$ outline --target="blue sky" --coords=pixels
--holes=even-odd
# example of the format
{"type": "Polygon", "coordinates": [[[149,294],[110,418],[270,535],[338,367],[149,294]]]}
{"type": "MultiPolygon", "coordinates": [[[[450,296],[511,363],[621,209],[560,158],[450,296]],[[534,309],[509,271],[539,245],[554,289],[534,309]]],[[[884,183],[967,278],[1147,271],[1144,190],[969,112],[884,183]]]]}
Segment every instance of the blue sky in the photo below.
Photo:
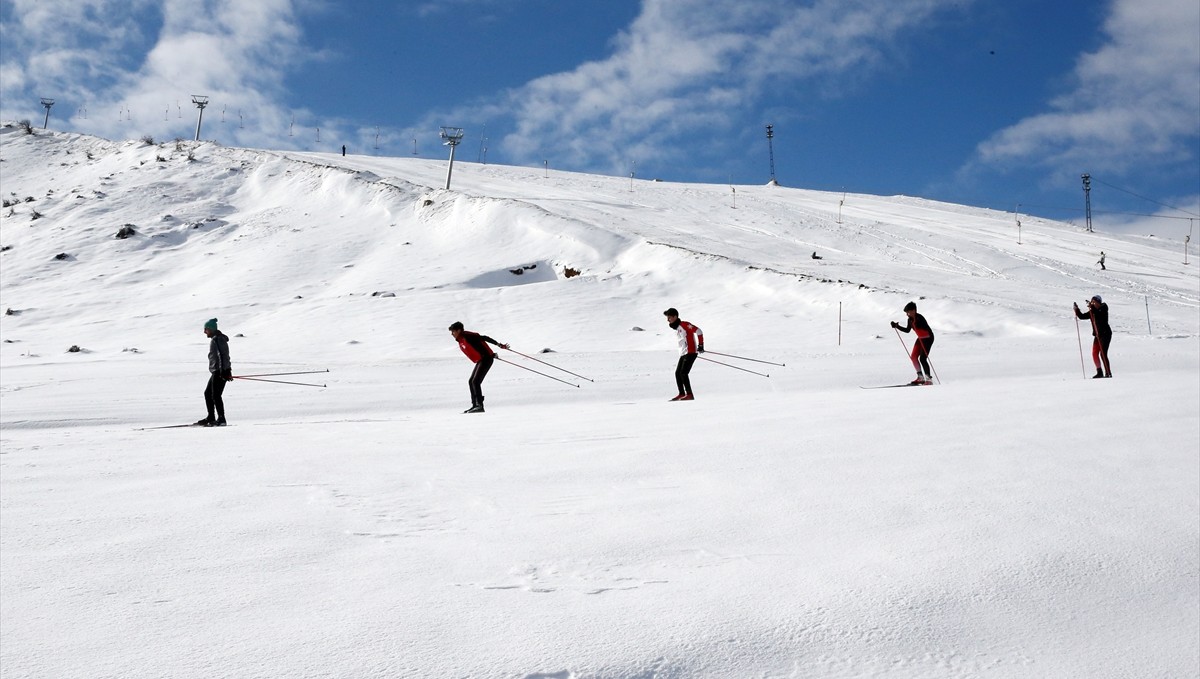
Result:
{"type": "Polygon", "coordinates": [[[1045,2],[1030,0],[560,0],[0,0],[0,118],[43,122],[39,97],[55,98],[50,126],[115,138],[191,139],[197,122],[191,94],[210,96],[201,136],[229,145],[335,151],[345,143],[353,154],[447,156],[437,136],[441,125],[465,128],[459,159],[679,181],[761,185],[771,176],[764,124],[773,123],[776,178],[784,186],[885,195],[905,194],[1083,222],[1082,172],[1090,173],[1096,227],[1183,237],[1200,213],[1200,4],[1192,0],[1120,0],[1045,2]]]}

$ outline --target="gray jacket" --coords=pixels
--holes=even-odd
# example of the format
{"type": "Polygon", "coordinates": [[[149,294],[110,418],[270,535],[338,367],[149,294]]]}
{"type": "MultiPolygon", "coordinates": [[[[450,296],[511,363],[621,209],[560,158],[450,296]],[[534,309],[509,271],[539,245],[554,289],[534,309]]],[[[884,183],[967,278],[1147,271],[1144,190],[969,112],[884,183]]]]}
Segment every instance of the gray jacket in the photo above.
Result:
{"type": "Polygon", "coordinates": [[[228,337],[219,331],[211,337],[208,357],[209,361],[209,371],[213,374],[223,375],[232,372],[230,357],[228,347],[228,337]]]}

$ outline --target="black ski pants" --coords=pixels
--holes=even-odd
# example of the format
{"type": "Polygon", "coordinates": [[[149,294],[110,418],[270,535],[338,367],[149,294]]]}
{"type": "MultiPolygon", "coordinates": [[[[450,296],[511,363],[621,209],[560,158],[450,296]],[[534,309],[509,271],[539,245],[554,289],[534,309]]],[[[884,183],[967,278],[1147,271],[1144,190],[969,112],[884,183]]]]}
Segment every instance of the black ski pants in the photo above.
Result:
{"type": "Polygon", "coordinates": [[[482,406],[484,401],[484,397],[481,390],[481,386],[483,381],[493,364],[494,358],[490,355],[485,355],[476,363],[469,381],[472,402],[472,406],[482,406]]]}
{"type": "Polygon", "coordinates": [[[684,395],[684,394],[691,395],[692,391],[689,375],[691,369],[697,358],[697,353],[691,353],[680,356],[677,366],[675,374],[679,394],[684,395]]]}
{"type": "Polygon", "coordinates": [[[225,420],[225,414],[222,396],[226,381],[222,375],[212,372],[204,393],[207,410],[207,416],[210,421],[225,420]]]}

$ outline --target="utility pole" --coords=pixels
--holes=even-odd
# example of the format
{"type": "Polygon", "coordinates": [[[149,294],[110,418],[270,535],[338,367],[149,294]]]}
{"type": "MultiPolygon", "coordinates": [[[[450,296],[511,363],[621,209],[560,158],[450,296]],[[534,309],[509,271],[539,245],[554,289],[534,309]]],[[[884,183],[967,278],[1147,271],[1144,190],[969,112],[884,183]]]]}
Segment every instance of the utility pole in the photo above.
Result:
{"type": "Polygon", "coordinates": [[[44,122],[43,129],[47,129],[49,116],[51,107],[55,104],[54,100],[42,97],[40,100],[41,104],[46,110],[44,122]]]}
{"type": "Polygon", "coordinates": [[[461,141],[464,135],[463,129],[455,127],[446,127],[442,126],[440,135],[446,145],[450,147],[450,152],[446,182],[446,191],[450,189],[455,150],[457,146],[461,141]]]}
{"type": "Polygon", "coordinates": [[[775,167],[773,153],[773,124],[766,124],[766,135],[768,143],[770,170],[770,185],[778,185],[776,178],[775,167]]]}
{"type": "Polygon", "coordinates": [[[1091,179],[1090,174],[1084,173],[1081,177],[1085,199],[1085,208],[1086,228],[1087,232],[1093,232],[1092,223],[1090,197],[1090,189],[1091,179]]]}
{"type": "Polygon", "coordinates": [[[192,95],[192,100],[193,102],[199,110],[197,126],[195,136],[195,142],[200,140],[203,111],[208,103],[208,96],[192,95]]]}

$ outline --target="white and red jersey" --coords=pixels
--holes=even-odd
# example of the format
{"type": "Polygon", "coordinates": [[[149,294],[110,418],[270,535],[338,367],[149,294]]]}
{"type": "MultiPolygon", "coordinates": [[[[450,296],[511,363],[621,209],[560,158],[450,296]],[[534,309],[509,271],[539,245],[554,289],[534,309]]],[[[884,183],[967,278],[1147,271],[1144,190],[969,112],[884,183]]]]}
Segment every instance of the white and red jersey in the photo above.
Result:
{"type": "Polygon", "coordinates": [[[680,319],[678,325],[675,329],[677,335],[680,352],[680,355],[684,355],[696,353],[699,346],[703,345],[703,334],[700,328],[690,323],[680,319]]]}

